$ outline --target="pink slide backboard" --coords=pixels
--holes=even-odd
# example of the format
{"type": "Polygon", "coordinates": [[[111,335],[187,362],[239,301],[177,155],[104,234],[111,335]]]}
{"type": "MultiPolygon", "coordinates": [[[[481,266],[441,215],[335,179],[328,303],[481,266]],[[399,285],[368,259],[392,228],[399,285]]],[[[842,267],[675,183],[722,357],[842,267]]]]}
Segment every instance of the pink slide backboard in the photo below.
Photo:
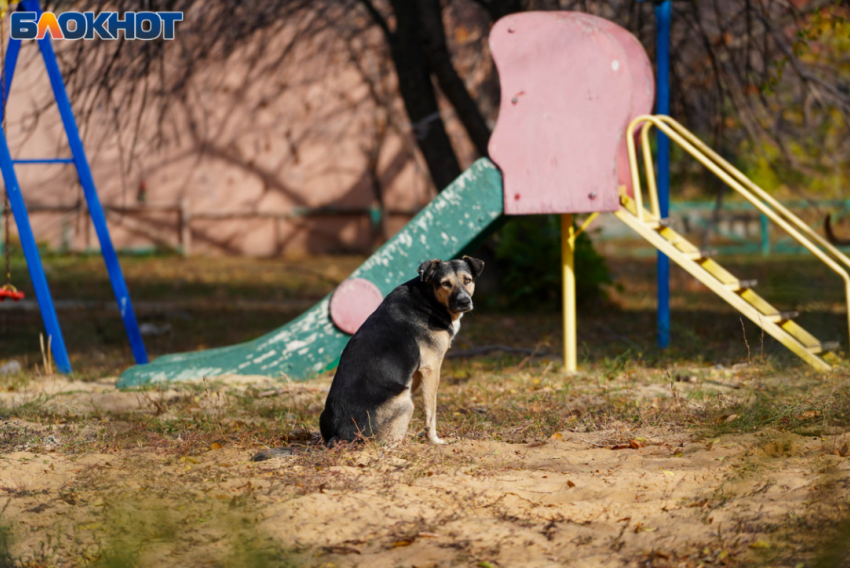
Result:
{"type": "Polygon", "coordinates": [[[578,12],[530,12],[508,16],[497,22],[490,34],[490,44],[500,77],[502,97],[498,122],[490,142],[490,155],[503,172],[505,213],[509,215],[614,211],[619,207],[619,185],[631,187],[624,131],[632,118],[651,111],[654,92],[651,64],[639,42],[628,31],[605,19],[578,12]]]}

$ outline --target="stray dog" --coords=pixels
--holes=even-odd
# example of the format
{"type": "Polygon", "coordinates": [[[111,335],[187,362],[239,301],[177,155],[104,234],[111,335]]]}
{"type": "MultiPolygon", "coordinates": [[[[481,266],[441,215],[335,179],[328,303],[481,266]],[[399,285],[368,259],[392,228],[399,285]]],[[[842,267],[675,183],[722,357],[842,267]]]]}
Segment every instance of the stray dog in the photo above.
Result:
{"type": "Polygon", "coordinates": [[[423,398],[427,433],[430,443],[443,444],[436,431],[436,399],[442,361],[460,327],[460,320],[463,314],[473,309],[472,297],[476,280],[483,271],[484,261],[464,256],[462,260],[441,261],[436,259],[423,262],[418,269],[419,276],[395,288],[361,326],[344,349],[320,419],[321,435],[330,447],[339,441],[353,441],[361,437],[375,437],[379,440],[394,443],[404,439],[414,408],[412,394],[421,387],[423,398]]]}

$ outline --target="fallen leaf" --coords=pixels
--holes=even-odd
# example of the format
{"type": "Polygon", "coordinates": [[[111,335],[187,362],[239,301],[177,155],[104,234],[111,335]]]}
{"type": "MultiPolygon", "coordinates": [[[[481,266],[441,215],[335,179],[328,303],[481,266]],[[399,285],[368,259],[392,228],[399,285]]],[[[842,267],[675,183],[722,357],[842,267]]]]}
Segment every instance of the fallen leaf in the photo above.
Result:
{"type": "Polygon", "coordinates": [[[627,522],[631,520],[631,517],[623,517],[625,518],[618,519],[617,522],[627,522]]]}
{"type": "Polygon", "coordinates": [[[735,414],[731,414],[723,421],[726,423],[730,423],[737,419],[739,415],[735,414]]]}
{"type": "Polygon", "coordinates": [[[755,549],[767,549],[771,548],[771,544],[768,542],[764,540],[759,539],[750,544],[750,548],[755,549]]]}
{"type": "Polygon", "coordinates": [[[850,452],[850,444],[846,443],[838,450],[838,455],[841,457],[847,457],[850,452]]]}
{"type": "Polygon", "coordinates": [[[181,461],[192,464],[199,464],[200,462],[196,458],[190,457],[186,456],[188,457],[183,457],[182,456],[181,461]]]}
{"type": "Polygon", "coordinates": [[[575,483],[568,479],[566,483],[569,488],[571,488],[575,487],[575,483]]]}
{"type": "Polygon", "coordinates": [[[222,449],[223,445],[217,442],[215,442],[210,445],[210,449],[211,451],[218,450],[222,449]]]}
{"type": "Polygon", "coordinates": [[[638,441],[633,439],[629,441],[629,445],[634,449],[640,449],[642,446],[638,441]]]}
{"type": "Polygon", "coordinates": [[[558,432],[557,432],[550,436],[551,441],[552,440],[563,440],[563,436],[562,433],[558,432]]]}
{"type": "Polygon", "coordinates": [[[413,540],[399,540],[392,543],[392,548],[406,547],[411,545],[413,542],[413,540]]]}
{"type": "Polygon", "coordinates": [[[430,532],[421,532],[417,535],[421,538],[439,538],[442,536],[438,534],[430,532]]]}
{"type": "Polygon", "coordinates": [[[493,563],[486,561],[481,561],[476,565],[480,568],[495,568],[495,566],[493,563]]]}

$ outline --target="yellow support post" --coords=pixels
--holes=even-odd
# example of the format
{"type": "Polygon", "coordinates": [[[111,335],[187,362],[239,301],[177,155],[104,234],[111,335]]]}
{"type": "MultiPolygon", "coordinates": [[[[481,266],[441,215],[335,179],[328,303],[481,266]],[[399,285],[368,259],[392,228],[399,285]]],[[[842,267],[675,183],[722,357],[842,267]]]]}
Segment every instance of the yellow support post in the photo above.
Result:
{"type": "Polygon", "coordinates": [[[572,214],[564,214],[561,216],[562,266],[563,300],[563,325],[564,371],[573,372],[577,370],[577,340],[576,317],[576,290],[574,266],[575,234],[572,214]]]}

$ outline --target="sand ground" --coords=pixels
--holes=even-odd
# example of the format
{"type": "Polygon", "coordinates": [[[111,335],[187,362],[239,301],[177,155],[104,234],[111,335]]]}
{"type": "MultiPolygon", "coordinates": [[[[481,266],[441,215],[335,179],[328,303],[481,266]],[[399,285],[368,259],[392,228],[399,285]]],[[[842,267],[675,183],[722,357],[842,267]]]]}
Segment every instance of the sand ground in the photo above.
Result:
{"type": "MultiPolygon", "coordinates": [[[[608,421],[603,428],[574,427],[610,396],[611,384],[600,387],[589,380],[582,395],[574,394],[562,428],[521,442],[488,439],[487,421],[479,421],[476,432],[460,437],[442,429],[450,444],[430,446],[416,436],[416,417],[407,442],[393,448],[374,445],[328,450],[315,443],[315,432],[291,429],[285,440],[294,455],[260,462],[250,460],[266,444],[233,434],[264,420],[261,412],[248,416],[236,411],[235,401],[247,396],[291,409],[318,413],[330,378],[283,386],[262,378],[233,377],[210,386],[181,386],[147,393],[115,391],[113,379],[79,382],[48,376],[0,394],[7,412],[1,427],[5,450],[0,455],[0,512],[10,538],[10,558],[30,566],[123,565],[164,566],[446,566],[669,566],[740,565],[807,566],[829,545],[831,528],[844,521],[849,500],[850,461],[841,431],[808,435],[770,428],[707,437],[674,421],[649,424],[608,421]],[[182,433],[179,422],[204,419],[218,425],[208,437],[182,433]]],[[[622,404],[663,406],[697,388],[729,398],[745,390],[728,374],[707,374],[697,384],[636,384],[622,404]]],[[[466,414],[448,404],[448,416],[466,414]]],[[[733,423],[736,415],[720,416],[721,421],[733,423]]],[[[451,400],[468,398],[454,391],[451,400]]],[[[473,403],[469,415],[482,412],[473,403]]]]}

